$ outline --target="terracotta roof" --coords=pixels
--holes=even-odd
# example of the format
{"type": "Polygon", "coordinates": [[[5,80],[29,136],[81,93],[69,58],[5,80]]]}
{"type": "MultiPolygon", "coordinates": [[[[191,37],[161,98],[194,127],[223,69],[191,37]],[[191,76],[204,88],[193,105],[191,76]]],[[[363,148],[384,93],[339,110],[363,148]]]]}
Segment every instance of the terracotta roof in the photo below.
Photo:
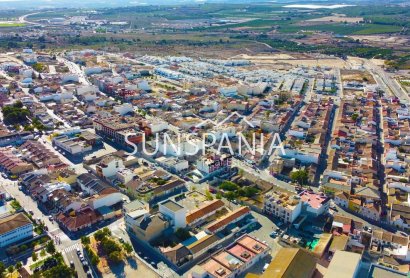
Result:
{"type": "Polygon", "coordinates": [[[231,212],[225,216],[219,219],[215,222],[207,226],[207,228],[210,232],[214,232],[223,227],[234,221],[238,218],[250,212],[250,208],[248,207],[241,207],[231,212]]]}
{"type": "Polygon", "coordinates": [[[85,210],[77,212],[75,216],[72,216],[61,213],[57,216],[57,220],[63,224],[68,230],[72,231],[76,231],[88,225],[95,223],[100,220],[101,216],[91,209],[85,209],[85,210]]]}
{"type": "Polygon", "coordinates": [[[16,229],[20,227],[22,227],[32,223],[27,216],[22,213],[18,213],[13,215],[5,217],[1,219],[0,220],[0,235],[1,235],[16,229]]]}
{"type": "Polygon", "coordinates": [[[216,199],[218,200],[211,201],[210,203],[206,204],[195,210],[194,210],[188,214],[187,213],[186,220],[187,224],[189,224],[200,218],[201,218],[206,215],[223,207],[224,205],[223,201],[216,199]]]}

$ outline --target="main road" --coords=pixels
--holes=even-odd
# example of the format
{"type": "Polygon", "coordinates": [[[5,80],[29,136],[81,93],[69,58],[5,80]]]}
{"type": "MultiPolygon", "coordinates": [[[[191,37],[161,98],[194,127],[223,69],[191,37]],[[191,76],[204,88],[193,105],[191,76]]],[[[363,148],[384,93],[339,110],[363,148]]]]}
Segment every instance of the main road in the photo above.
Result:
{"type": "Polygon", "coordinates": [[[364,60],[363,66],[372,73],[372,74],[377,76],[376,79],[377,83],[382,86],[385,90],[387,89],[403,102],[410,104],[410,97],[408,93],[396,82],[396,80],[387,73],[381,68],[373,63],[372,61],[368,60],[364,60]]]}

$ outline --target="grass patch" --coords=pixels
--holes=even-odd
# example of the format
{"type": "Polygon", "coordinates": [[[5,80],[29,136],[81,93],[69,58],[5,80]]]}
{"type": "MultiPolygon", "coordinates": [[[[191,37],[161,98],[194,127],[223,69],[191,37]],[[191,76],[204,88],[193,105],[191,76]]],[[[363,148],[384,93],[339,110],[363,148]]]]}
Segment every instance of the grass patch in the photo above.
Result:
{"type": "Polygon", "coordinates": [[[4,22],[2,23],[0,23],[0,28],[3,27],[23,27],[27,25],[24,23],[19,23],[15,22],[17,23],[9,22],[11,23],[4,22]]]}

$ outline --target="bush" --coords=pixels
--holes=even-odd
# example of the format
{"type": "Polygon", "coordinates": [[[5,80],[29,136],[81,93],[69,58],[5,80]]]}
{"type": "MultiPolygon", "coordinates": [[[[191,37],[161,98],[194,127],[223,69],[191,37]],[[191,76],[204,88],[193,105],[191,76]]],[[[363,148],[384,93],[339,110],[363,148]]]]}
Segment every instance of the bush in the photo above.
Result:
{"type": "Polygon", "coordinates": [[[208,189],[205,193],[206,197],[206,199],[210,201],[213,200],[213,197],[209,190],[208,189]]]}
{"type": "Polygon", "coordinates": [[[11,207],[16,210],[18,210],[22,208],[20,204],[17,200],[14,200],[10,202],[11,207]]]}
{"type": "Polygon", "coordinates": [[[35,251],[34,253],[33,251],[32,255],[32,259],[33,261],[37,261],[38,257],[38,256],[35,251]]]}

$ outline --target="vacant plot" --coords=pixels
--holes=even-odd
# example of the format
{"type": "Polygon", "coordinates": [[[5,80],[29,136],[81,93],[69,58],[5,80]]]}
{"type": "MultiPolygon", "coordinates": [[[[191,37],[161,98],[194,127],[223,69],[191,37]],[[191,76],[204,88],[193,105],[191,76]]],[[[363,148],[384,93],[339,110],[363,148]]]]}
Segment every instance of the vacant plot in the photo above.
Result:
{"type": "Polygon", "coordinates": [[[361,35],[367,35],[376,34],[391,33],[400,32],[402,28],[401,26],[392,25],[370,24],[343,23],[342,23],[335,23],[319,24],[305,26],[299,23],[297,24],[291,24],[284,26],[280,26],[279,32],[286,33],[293,33],[301,31],[313,31],[332,32],[336,34],[345,35],[354,35],[352,34],[361,35]]]}
{"type": "Polygon", "coordinates": [[[345,81],[349,81],[366,82],[369,84],[376,84],[376,82],[373,77],[370,73],[366,71],[354,70],[342,70],[341,72],[342,80],[345,81]]]}
{"type": "Polygon", "coordinates": [[[325,16],[327,17],[316,18],[307,20],[305,21],[312,22],[338,22],[355,23],[362,22],[364,19],[361,17],[354,17],[336,16],[325,16]]]}

